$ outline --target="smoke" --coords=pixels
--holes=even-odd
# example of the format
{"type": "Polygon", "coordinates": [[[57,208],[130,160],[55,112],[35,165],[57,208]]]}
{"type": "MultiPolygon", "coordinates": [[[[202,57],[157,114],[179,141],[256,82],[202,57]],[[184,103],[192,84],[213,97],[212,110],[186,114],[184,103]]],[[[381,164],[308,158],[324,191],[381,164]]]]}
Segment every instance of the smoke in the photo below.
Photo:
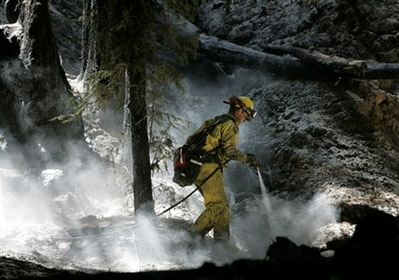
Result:
{"type": "MultiPolygon", "coordinates": [[[[1,255],[27,258],[49,266],[63,267],[67,264],[73,264],[76,260],[76,265],[80,267],[90,267],[90,258],[94,258],[102,248],[99,243],[92,243],[87,237],[84,241],[92,244],[88,247],[75,247],[83,243],[75,241],[77,232],[91,229],[95,235],[102,232],[103,228],[112,225],[114,217],[117,221],[121,217],[127,216],[129,212],[124,208],[124,191],[115,184],[115,175],[112,169],[97,162],[93,159],[83,162],[79,160],[70,160],[65,165],[50,169],[38,170],[31,169],[21,170],[19,166],[13,166],[13,154],[2,154],[0,170],[1,176],[1,229],[0,238],[2,242],[1,255]],[[76,256],[84,256],[89,259],[76,259],[76,256]]],[[[103,267],[98,265],[97,270],[103,267]]]]}
{"type": "Polygon", "coordinates": [[[332,205],[326,195],[322,193],[316,193],[310,201],[304,202],[289,201],[280,200],[275,198],[275,205],[272,214],[272,219],[276,227],[276,234],[280,236],[286,236],[298,244],[312,245],[312,242],[317,238],[316,234],[318,229],[328,224],[335,223],[337,222],[339,214],[336,207],[332,205]]]}
{"type": "MultiPolygon", "coordinates": [[[[0,255],[27,259],[52,267],[86,270],[106,270],[130,272],[137,271],[188,268],[197,267],[208,261],[221,265],[242,258],[264,258],[268,247],[276,235],[286,236],[299,244],[311,244],[319,227],[336,221],[336,211],[320,193],[310,201],[286,201],[270,195],[272,213],[266,213],[256,174],[246,166],[236,163],[232,164],[226,173],[226,186],[231,202],[231,245],[215,244],[209,235],[203,240],[189,235],[188,229],[204,208],[202,197],[198,192],[177,207],[161,217],[146,213],[133,215],[130,201],[126,200],[125,188],[129,181],[126,167],[119,165],[108,165],[98,160],[91,154],[78,148],[72,143],[67,147],[69,156],[62,164],[49,162],[44,166],[19,165],[18,148],[9,149],[13,140],[4,134],[0,137],[1,153],[0,171],[1,177],[1,212],[0,255]]],[[[218,83],[197,83],[187,79],[187,92],[183,95],[172,94],[165,103],[165,110],[193,122],[185,131],[175,131],[175,145],[181,145],[187,136],[206,119],[227,112],[228,107],[221,102],[232,95],[244,95],[257,83],[264,83],[265,79],[254,73],[238,73],[242,79],[233,79],[228,86],[218,83]]],[[[183,198],[192,191],[193,187],[182,188],[172,183],[172,174],[167,172],[153,173],[153,191],[157,213],[183,198]]],[[[242,126],[239,146],[249,152],[265,153],[268,131],[254,135],[250,130],[254,127],[261,127],[260,119],[242,126]]],[[[46,153],[47,147],[43,146],[42,153],[46,153]]],[[[122,127],[117,122],[114,127],[122,127]]],[[[120,122],[120,117],[114,120],[120,122]]]]}
{"type": "MultiPolygon", "coordinates": [[[[287,200],[268,194],[268,201],[271,207],[265,208],[264,197],[258,194],[244,194],[246,198],[237,203],[232,205],[232,213],[231,230],[238,247],[246,253],[247,257],[263,259],[269,246],[277,236],[283,236],[287,237],[298,245],[302,244],[313,246],[320,234],[319,229],[326,225],[336,223],[338,218],[338,213],[336,207],[330,204],[325,194],[316,194],[310,201],[297,201],[287,200]]],[[[326,245],[321,242],[316,245],[321,246],[326,245]]]]}

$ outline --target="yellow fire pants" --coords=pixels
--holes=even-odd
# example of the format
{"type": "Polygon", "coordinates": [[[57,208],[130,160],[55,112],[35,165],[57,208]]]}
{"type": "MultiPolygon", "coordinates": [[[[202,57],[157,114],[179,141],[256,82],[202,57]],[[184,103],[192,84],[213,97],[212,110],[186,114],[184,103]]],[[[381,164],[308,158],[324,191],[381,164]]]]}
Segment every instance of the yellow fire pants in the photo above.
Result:
{"type": "MultiPolygon", "coordinates": [[[[197,219],[191,228],[191,232],[196,232],[202,236],[206,235],[210,230],[214,229],[214,239],[221,240],[228,240],[230,236],[229,219],[230,219],[229,206],[226,194],[224,188],[222,171],[219,169],[216,173],[205,182],[200,189],[199,189],[204,199],[205,209],[197,219]]],[[[202,165],[199,176],[194,183],[197,186],[203,183],[206,178],[219,166],[215,163],[206,163],[202,165]]]]}

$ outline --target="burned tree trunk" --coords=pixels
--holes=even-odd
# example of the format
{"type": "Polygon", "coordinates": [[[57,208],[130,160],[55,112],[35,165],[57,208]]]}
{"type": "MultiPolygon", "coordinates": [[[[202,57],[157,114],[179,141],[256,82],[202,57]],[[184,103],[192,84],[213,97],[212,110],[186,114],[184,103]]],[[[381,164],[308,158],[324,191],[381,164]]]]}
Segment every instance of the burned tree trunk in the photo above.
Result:
{"type": "Polygon", "coordinates": [[[132,165],[133,181],[134,206],[135,212],[144,206],[145,208],[147,203],[150,203],[148,210],[153,209],[152,201],[153,202],[152,192],[151,175],[149,152],[148,129],[147,122],[146,89],[146,67],[145,60],[143,59],[135,65],[138,70],[128,73],[130,88],[129,86],[130,98],[129,109],[131,116],[131,129],[132,149],[133,167],[132,165]]]}
{"type": "Polygon", "coordinates": [[[71,141],[80,146],[83,142],[83,127],[81,121],[64,124],[49,120],[55,117],[67,113],[68,109],[67,105],[72,95],[69,91],[69,86],[64,72],[60,64],[56,42],[52,30],[47,0],[32,0],[21,2],[18,19],[15,24],[3,25],[0,31],[0,39],[1,49],[10,50],[0,54],[0,97],[2,101],[0,105],[0,128],[9,143],[14,143],[18,145],[21,154],[25,155],[26,159],[35,159],[33,164],[44,163],[49,160],[60,162],[69,154],[68,148],[71,141]]]}

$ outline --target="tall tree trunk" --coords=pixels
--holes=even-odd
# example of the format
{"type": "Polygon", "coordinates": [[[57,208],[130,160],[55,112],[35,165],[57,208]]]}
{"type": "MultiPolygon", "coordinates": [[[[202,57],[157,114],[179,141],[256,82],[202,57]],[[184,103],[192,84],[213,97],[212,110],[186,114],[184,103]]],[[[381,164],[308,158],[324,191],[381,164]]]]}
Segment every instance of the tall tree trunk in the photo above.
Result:
{"type": "Polygon", "coordinates": [[[89,76],[97,71],[100,65],[99,57],[97,49],[97,42],[96,35],[97,31],[94,27],[93,22],[93,17],[98,17],[98,5],[104,4],[103,2],[97,3],[97,0],[83,0],[83,17],[90,22],[83,25],[82,37],[81,42],[82,49],[81,54],[81,67],[79,75],[79,78],[86,81],[89,76]]]}
{"type": "MultiPolygon", "coordinates": [[[[88,28],[84,30],[82,39],[83,47],[82,59],[83,61],[80,76],[84,79],[100,70],[112,72],[122,60],[127,67],[127,85],[124,91],[130,101],[128,107],[130,114],[131,143],[132,163],[134,207],[136,212],[146,206],[153,211],[153,205],[148,135],[146,101],[146,53],[142,51],[142,42],[146,40],[148,27],[140,17],[147,14],[147,0],[134,1],[122,0],[118,1],[100,0],[84,0],[84,13],[91,16],[88,23],[88,28]],[[130,23],[129,29],[119,28],[127,23],[123,19],[126,11],[134,23],[130,23]],[[112,30],[112,37],[111,34],[108,30],[112,30]],[[123,47],[120,49],[114,48],[123,47]]],[[[114,79],[116,83],[122,82],[117,74],[110,79],[114,79]]]]}
{"type": "Polygon", "coordinates": [[[129,108],[131,115],[132,148],[133,166],[132,165],[133,178],[133,191],[135,212],[147,206],[153,208],[152,202],[153,203],[151,179],[151,174],[149,152],[149,147],[147,121],[146,100],[146,75],[145,58],[138,60],[134,71],[129,71],[130,87],[130,99],[129,108]]]}

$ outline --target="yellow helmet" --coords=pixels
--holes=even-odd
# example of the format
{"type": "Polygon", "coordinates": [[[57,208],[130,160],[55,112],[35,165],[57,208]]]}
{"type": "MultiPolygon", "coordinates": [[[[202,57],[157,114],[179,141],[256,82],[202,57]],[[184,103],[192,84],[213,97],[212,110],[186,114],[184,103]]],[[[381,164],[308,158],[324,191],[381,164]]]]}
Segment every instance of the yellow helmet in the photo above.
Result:
{"type": "Polygon", "coordinates": [[[254,104],[252,100],[248,97],[244,96],[236,97],[237,96],[233,96],[231,97],[230,97],[229,101],[224,101],[224,103],[226,103],[237,108],[242,108],[247,114],[247,120],[251,120],[255,117],[256,113],[255,109],[254,108],[254,104]]]}
{"type": "Polygon", "coordinates": [[[245,107],[250,109],[253,110],[254,110],[254,104],[252,100],[248,97],[244,96],[239,96],[241,97],[237,97],[245,104],[245,107]]]}

